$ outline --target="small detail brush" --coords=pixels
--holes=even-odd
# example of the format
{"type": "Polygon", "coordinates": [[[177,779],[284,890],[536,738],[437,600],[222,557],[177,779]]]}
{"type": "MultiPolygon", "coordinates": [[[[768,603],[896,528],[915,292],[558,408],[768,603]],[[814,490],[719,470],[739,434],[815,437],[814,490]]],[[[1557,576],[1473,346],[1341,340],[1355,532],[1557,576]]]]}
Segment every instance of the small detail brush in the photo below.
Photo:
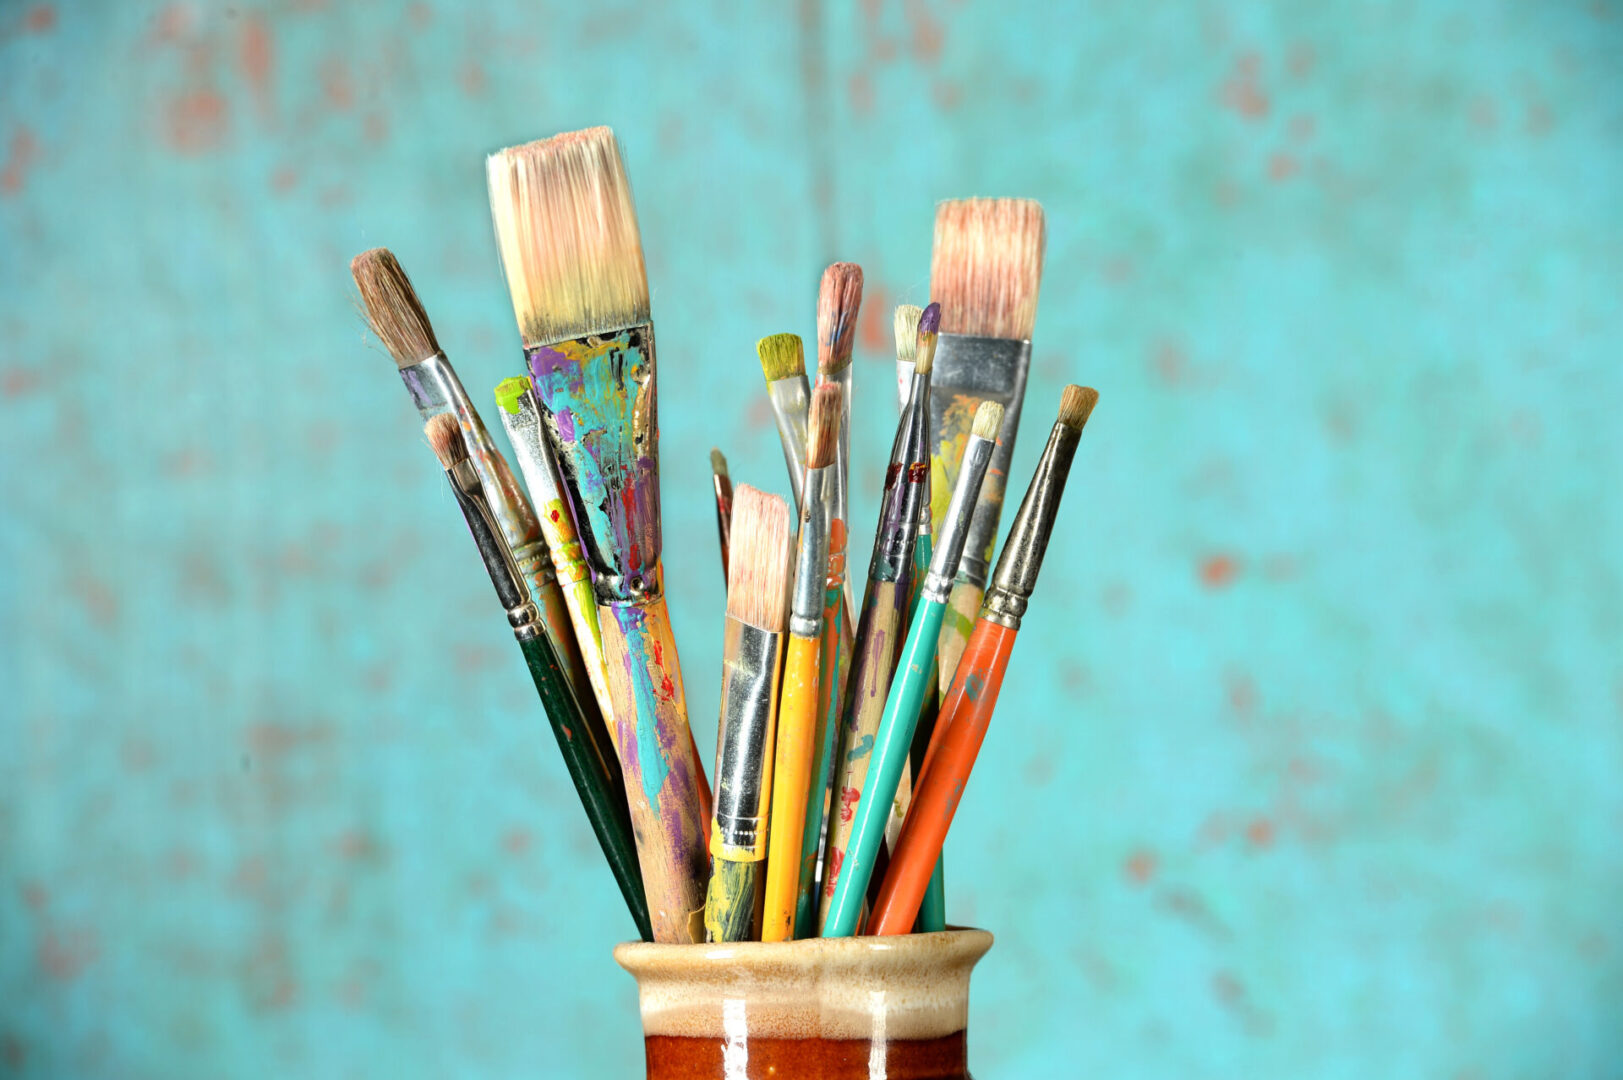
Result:
{"type": "Polygon", "coordinates": [[[749,939],[759,870],[767,852],[768,826],[765,816],[771,804],[773,747],[787,609],[789,511],[783,499],[742,484],[736,494],[733,522],[716,767],[716,814],[709,847],[713,860],[705,907],[705,925],[708,942],[735,942],[749,939]]]}
{"type": "Polygon", "coordinates": [[[802,852],[815,750],[820,744],[818,704],[820,642],[824,626],[825,594],[828,570],[830,512],[827,481],[837,440],[842,390],[835,384],[817,387],[810,408],[804,495],[788,621],[789,635],[775,741],[768,854],[761,941],[785,941],[795,937],[795,919],[803,867],[802,852]]]}
{"type": "Polygon", "coordinates": [[[1094,389],[1072,385],[1064,390],[1057,420],[1006,541],[979,617],[942,708],[938,729],[917,784],[912,806],[892,855],[868,924],[869,934],[907,934],[912,928],[991,718],[1009,658],[1040,569],[1081,432],[1099,397],[1094,389]]]}
{"type": "Polygon", "coordinates": [[[894,310],[893,324],[896,347],[896,367],[899,410],[906,407],[917,355],[917,331],[922,309],[915,305],[903,304],[894,310]]]}
{"type": "Polygon", "coordinates": [[[656,940],[684,944],[701,932],[708,865],[705,841],[710,796],[688,722],[676,646],[663,593],[654,338],[640,232],[618,144],[609,128],[592,128],[501,151],[488,159],[487,172],[498,245],[535,389],[571,500],[593,573],[619,749],[656,940]]]}
{"type": "MultiPolygon", "coordinates": [[[[838,262],[827,267],[821,279],[817,307],[818,383],[833,382],[842,388],[842,415],[834,478],[834,518],[843,522],[849,522],[850,422],[852,394],[852,358],[862,298],[863,276],[861,268],[856,263],[838,262]]],[[[849,580],[846,584],[846,623],[856,608],[849,580]]]]}
{"type": "Polygon", "coordinates": [[[779,333],[760,339],[757,350],[766,381],[769,398],[779,433],[797,512],[803,509],[802,493],[806,463],[807,423],[810,393],[806,375],[802,340],[797,334],[779,333]]]}
{"type": "Polygon", "coordinates": [[[896,792],[906,766],[916,723],[927,695],[934,697],[934,664],[941,623],[978,494],[989,464],[1002,418],[1003,406],[989,400],[978,408],[943,526],[940,545],[935,549],[884,706],[865,784],[856,810],[847,851],[822,931],[824,937],[850,936],[857,932],[865,897],[896,792]]]}
{"type": "Polygon", "coordinates": [[[581,703],[563,674],[552,645],[541,629],[538,612],[525,587],[524,579],[503,536],[489,494],[470,459],[469,447],[454,413],[440,413],[429,420],[424,432],[445,473],[519,644],[581,802],[644,941],[653,940],[625,799],[616,790],[607,764],[584,737],[581,703]]]}
{"type": "Polygon", "coordinates": [[[730,523],[733,499],[733,492],[726,458],[719,448],[711,448],[710,457],[716,506],[720,556],[725,584],[729,571],[730,523]]]}

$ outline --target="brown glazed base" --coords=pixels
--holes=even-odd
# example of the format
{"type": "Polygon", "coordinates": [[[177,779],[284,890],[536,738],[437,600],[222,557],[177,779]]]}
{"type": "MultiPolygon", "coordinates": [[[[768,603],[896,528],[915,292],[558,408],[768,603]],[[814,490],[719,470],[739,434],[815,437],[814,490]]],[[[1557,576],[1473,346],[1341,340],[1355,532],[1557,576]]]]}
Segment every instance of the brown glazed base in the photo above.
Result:
{"type": "Polygon", "coordinates": [[[730,1068],[728,1043],[722,1039],[655,1035],[645,1038],[648,1080],[708,1080],[724,1076],[731,1080],[865,1080],[881,1076],[888,1080],[968,1080],[965,1030],[944,1037],[924,1040],[893,1040],[883,1045],[883,1064],[873,1059],[877,1045],[867,1040],[795,1039],[748,1038],[747,1047],[731,1052],[747,1058],[730,1068]]]}

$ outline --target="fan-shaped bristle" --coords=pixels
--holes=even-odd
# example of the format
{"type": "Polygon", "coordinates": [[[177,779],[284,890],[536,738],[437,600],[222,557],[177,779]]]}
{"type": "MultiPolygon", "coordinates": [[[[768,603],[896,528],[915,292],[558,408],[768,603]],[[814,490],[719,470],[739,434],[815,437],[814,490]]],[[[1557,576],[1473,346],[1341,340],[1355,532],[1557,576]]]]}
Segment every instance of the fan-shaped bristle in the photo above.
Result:
{"type": "Polygon", "coordinates": [[[431,448],[444,469],[449,470],[468,457],[468,449],[456,416],[451,413],[442,413],[431,418],[425,425],[424,432],[431,448]]]}
{"type": "Polygon", "coordinates": [[[1077,431],[1081,431],[1098,401],[1099,395],[1095,389],[1072,384],[1065,387],[1062,393],[1058,421],[1077,431]]]}
{"type": "Polygon", "coordinates": [[[783,379],[805,375],[805,364],[802,340],[799,335],[791,333],[779,333],[760,339],[757,344],[757,350],[766,381],[773,382],[783,379]]]}
{"type": "Polygon", "coordinates": [[[938,203],[932,256],[931,295],[943,303],[942,333],[1024,340],[1032,336],[1043,263],[1045,230],[1042,206],[1032,199],[974,198],[938,203]]]}
{"type": "Polygon", "coordinates": [[[789,572],[789,509],[784,499],[744,484],[735,489],[730,531],[727,615],[755,627],[768,630],[781,630],[787,619],[787,588],[789,572]]]}
{"type": "Polygon", "coordinates": [[[999,434],[1005,409],[1003,405],[994,401],[986,400],[979,405],[972,421],[971,432],[972,436],[995,441],[999,434]]]}
{"type": "Polygon", "coordinates": [[[903,304],[895,309],[893,319],[894,335],[896,346],[896,358],[898,362],[910,364],[915,362],[917,353],[917,335],[922,309],[915,305],[903,304]]]}
{"type": "Polygon", "coordinates": [[[807,450],[807,465],[809,469],[823,468],[833,463],[835,457],[842,411],[843,388],[837,383],[824,383],[814,389],[809,412],[807,450]]]}
{"type": "Polygon", "coordinates": [[[487,180],[498,245],[520,331],[526,346],[549,344],[590,335],[611,333],[650,321],[648,287],[636,213],[618,145],[610,128],[599,127],[568,133],[500,151],[487,159],[487,180]]]}
{"type": "Polygon", "coordinates": [[[439,354],[440,350],[429,320],[408,277],[392,252],[385,248],[376,248],[356,256],[351,263],[352,275],[360,290],[363,306],[372,329],[401,368],[411,366],[439,354]]]}
{"type": "Polygon", "coordinates": [[[933,369],[933,361],[937,346],[941,310],[940,303],[932,302],[923,309],[920,317],[916,339],[915,373],[921,375],[927,374],[933,369]]]}
{"type": "Polygon", "coordinates": [[[863,276],[860,266],[854,263],[838,262],[829,266],[822,276],[817,307],[818,371],[829,376],[844,370],[850,363],[861,303],[863,276]]]}

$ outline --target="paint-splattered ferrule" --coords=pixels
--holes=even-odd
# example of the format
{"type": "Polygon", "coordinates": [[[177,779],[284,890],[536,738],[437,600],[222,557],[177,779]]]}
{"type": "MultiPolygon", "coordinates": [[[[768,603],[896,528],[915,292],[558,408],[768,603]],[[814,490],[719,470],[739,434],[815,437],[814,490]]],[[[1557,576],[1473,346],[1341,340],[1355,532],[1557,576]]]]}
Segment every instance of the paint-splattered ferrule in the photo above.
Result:
{"type": "Polygon", "coordinates": [[[499,530],[481,482],[469,460],[464,460],[445,473],[491,581],[516,637],[522,643],[541,634],[539,611],[530,596],[510,550],[499,530]]]}
{"type": "MultiPolygon", "coordinates": [[[[526,485],[539,513],[539,524],[549,548],[541,552],[549,557],[559,583],[566,587],[591,577],[567,504],[556,457],[541,419],[540,410],[531,391],[517,392],[516,388],[498,401],[498,412],[526,485]]],[[[509,379],[501,387],[520,382],[527,384],[529,379],[509,379]]]]}
{"type": "Polygon", "coordinates": [[[983,605],[982,616],[1009,629],[1018,629],[1033,591],[1057,514],[1060,502],[1081,432],[1056,422],[1026,494],[1012,525],[983,605]]]}
{"type": "Polygon", "coordinates": [[[796,510],[801,510],[805,506],[803,493],[805,478],[810,391],[806,375],[800,375],[768,382],[768,394],[783,450],[796,510]]]}
{"type": "Polygon", "coordinates": [[[935,538],[935,546],[928,572],[923,582],[921,596],[926,600],[945,605],[949,600],[956,568],[962,555],[973,515],[995,446],[995,441],[971,435],[966,445],[963,459],[940,532],[935,538]]]}
{"type": "Polygon", "coordinates": [[[724,660],[716,766],[715,813],[710,853],[721,858],[757,860],[764,857],[767,832],[764,820],[770,781],[768,772],[780,679],[783,634],[760,629],[730,616],[725,623],[724,660]]]}
{"type": "Polygon", "coordinates": [[[943,333],[939,338],[932,375],[931,412],[931,445],[938,448],[961,434],[952,430],[955,415],[962,415],[964,427],[981,401],[992,400],[1004,405],[1003,420],[987,474],[979,496],[957,572],[957,580],[985,588],[988,576],[1030,367],[1031,341],[943,333]]]}
{"type": "Polygon", "coordinates": [[[530,348],[526,353],[549,439],[556,450],[561,476],[580,512],[579,532],[595,577],[594,583],[600,603],[638,602],[659,595],[658,566],[661,548],[655,360],[652,324],[644,324],[619,331],[530,348]]]}
{"type": "Polygon", "coordinates": [[[791,633],[801,637],[817,637],[822,630],[830,544],[830,511],[827,484],[830,468],[807,470],[805,489],[806,502],[801,517],[795,575],[791,596],[789,629],[791,633]]]}

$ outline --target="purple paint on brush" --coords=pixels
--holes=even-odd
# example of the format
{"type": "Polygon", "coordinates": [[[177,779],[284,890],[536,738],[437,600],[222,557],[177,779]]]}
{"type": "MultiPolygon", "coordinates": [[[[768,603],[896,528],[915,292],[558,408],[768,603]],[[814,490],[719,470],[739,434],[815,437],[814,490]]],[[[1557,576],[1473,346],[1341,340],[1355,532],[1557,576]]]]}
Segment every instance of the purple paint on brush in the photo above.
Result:
{"type": "Polygon", "coordinates": [[[941,315],[940,304],[932,301],[922,312],[917,332],[933,334],[938,333],[941,315]]]}

